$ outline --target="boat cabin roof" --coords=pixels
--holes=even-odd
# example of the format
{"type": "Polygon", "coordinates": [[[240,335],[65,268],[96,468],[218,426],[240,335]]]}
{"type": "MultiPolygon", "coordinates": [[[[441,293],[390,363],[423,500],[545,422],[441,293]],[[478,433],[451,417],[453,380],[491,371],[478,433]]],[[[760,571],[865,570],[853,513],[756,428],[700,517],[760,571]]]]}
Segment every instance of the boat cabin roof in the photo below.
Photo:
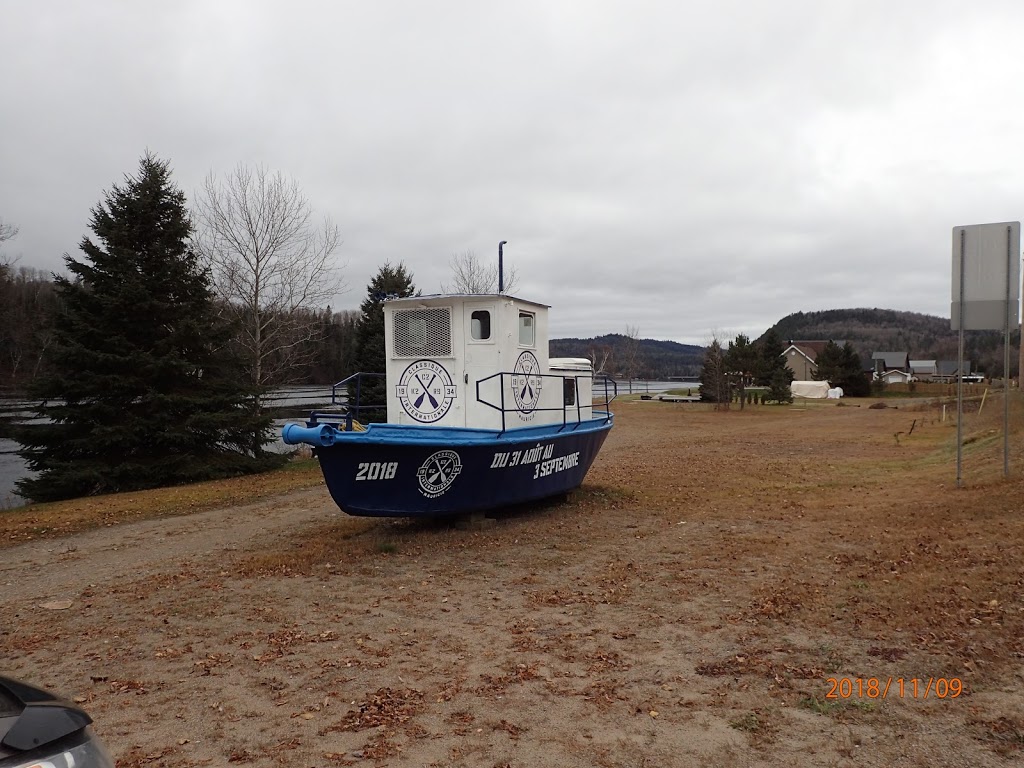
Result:
{"type": "Polygon", "coordinates": [[[475,301],[491,299],[508,300],[522,304],[526,304],[547,309],[551,306],[505,294],[472,294],[454,293],[452,294],[438,294],[391,299],[386,302],[387,305],[401,304],[414,305],[425,305],[448,304],[466,301],[475,301]]]}

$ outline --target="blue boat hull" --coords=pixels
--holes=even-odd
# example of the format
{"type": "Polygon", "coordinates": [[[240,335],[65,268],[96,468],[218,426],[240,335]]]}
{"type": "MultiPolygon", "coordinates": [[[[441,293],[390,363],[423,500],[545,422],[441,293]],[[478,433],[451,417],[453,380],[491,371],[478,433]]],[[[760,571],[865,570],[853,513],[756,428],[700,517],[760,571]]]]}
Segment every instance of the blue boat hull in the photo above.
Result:
{"type": "Polygon", "coordinates": [[[611,414],[577,424],[527,427],[500,432],[488,430],[388,425],[372,425],[364,432],[333,432],[330,445],[318,445],[316,451],[331,496],[343,511],[354,516],[426,517],[479,512],[563,494],[580,486],[612,426],[611,414]]]}

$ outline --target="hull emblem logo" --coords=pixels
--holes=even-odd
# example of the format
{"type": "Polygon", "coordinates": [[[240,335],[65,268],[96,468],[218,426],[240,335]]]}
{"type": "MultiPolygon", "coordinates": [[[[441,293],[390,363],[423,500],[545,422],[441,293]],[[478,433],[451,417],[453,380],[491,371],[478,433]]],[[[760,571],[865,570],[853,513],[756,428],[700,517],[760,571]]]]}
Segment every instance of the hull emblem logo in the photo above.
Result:
{"type": "Polygon", "coordinates": [[[451,486],[462,471],[462,464],[459,456],[455,451],[443,450],[434,453],[426,459],[417,471],[417,477],[421,493],[428,498],[436,498],[444,494],[451,486]]]}

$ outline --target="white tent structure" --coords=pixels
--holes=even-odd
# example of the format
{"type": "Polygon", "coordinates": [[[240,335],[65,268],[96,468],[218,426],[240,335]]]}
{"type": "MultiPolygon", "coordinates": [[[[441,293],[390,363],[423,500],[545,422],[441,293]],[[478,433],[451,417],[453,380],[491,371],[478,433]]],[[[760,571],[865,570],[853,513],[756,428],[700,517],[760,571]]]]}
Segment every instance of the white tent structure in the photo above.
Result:
{"type": "Polygon", "coordinates": [[[793,381],[791,384],[791,392],[794,397],[813,399],[827,399],[830,387],[827,381],[793,381]]]}

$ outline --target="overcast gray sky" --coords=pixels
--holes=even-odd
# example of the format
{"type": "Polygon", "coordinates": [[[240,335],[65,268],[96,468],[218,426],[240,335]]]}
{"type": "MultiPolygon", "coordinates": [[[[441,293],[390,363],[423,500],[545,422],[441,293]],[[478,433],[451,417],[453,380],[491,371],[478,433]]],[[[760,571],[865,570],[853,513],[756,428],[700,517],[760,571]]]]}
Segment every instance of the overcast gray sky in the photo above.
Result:
{"type": "Polygon", "coordinates": [[[335,308],[355,308],[382,262],[404,260],[425,293],[438,291],[453,253],[469,250],[495,261],[499,239],[520,275],[519,296],[552,304],[552,336],[588,336],[639,327],[642,336],[704,344],[712,333],[757,335],[790,312],[876,306],[949,316],[951,228],[956,225],[1020,219],[1024,193],[1024,52],[1024,2],[867,1],[481,2],[144,2],[7,2],[0,25],[0,219],[21,229],[5,250],[24,265],[57,270],[86,233],[89,210],[149,149],[172,162],[176,182],[192,197],[208,172],[223,173],[244,161],[295,177],[316,210],[339,223],[344,241],[338,253],[350,289],[335,308]]]}

